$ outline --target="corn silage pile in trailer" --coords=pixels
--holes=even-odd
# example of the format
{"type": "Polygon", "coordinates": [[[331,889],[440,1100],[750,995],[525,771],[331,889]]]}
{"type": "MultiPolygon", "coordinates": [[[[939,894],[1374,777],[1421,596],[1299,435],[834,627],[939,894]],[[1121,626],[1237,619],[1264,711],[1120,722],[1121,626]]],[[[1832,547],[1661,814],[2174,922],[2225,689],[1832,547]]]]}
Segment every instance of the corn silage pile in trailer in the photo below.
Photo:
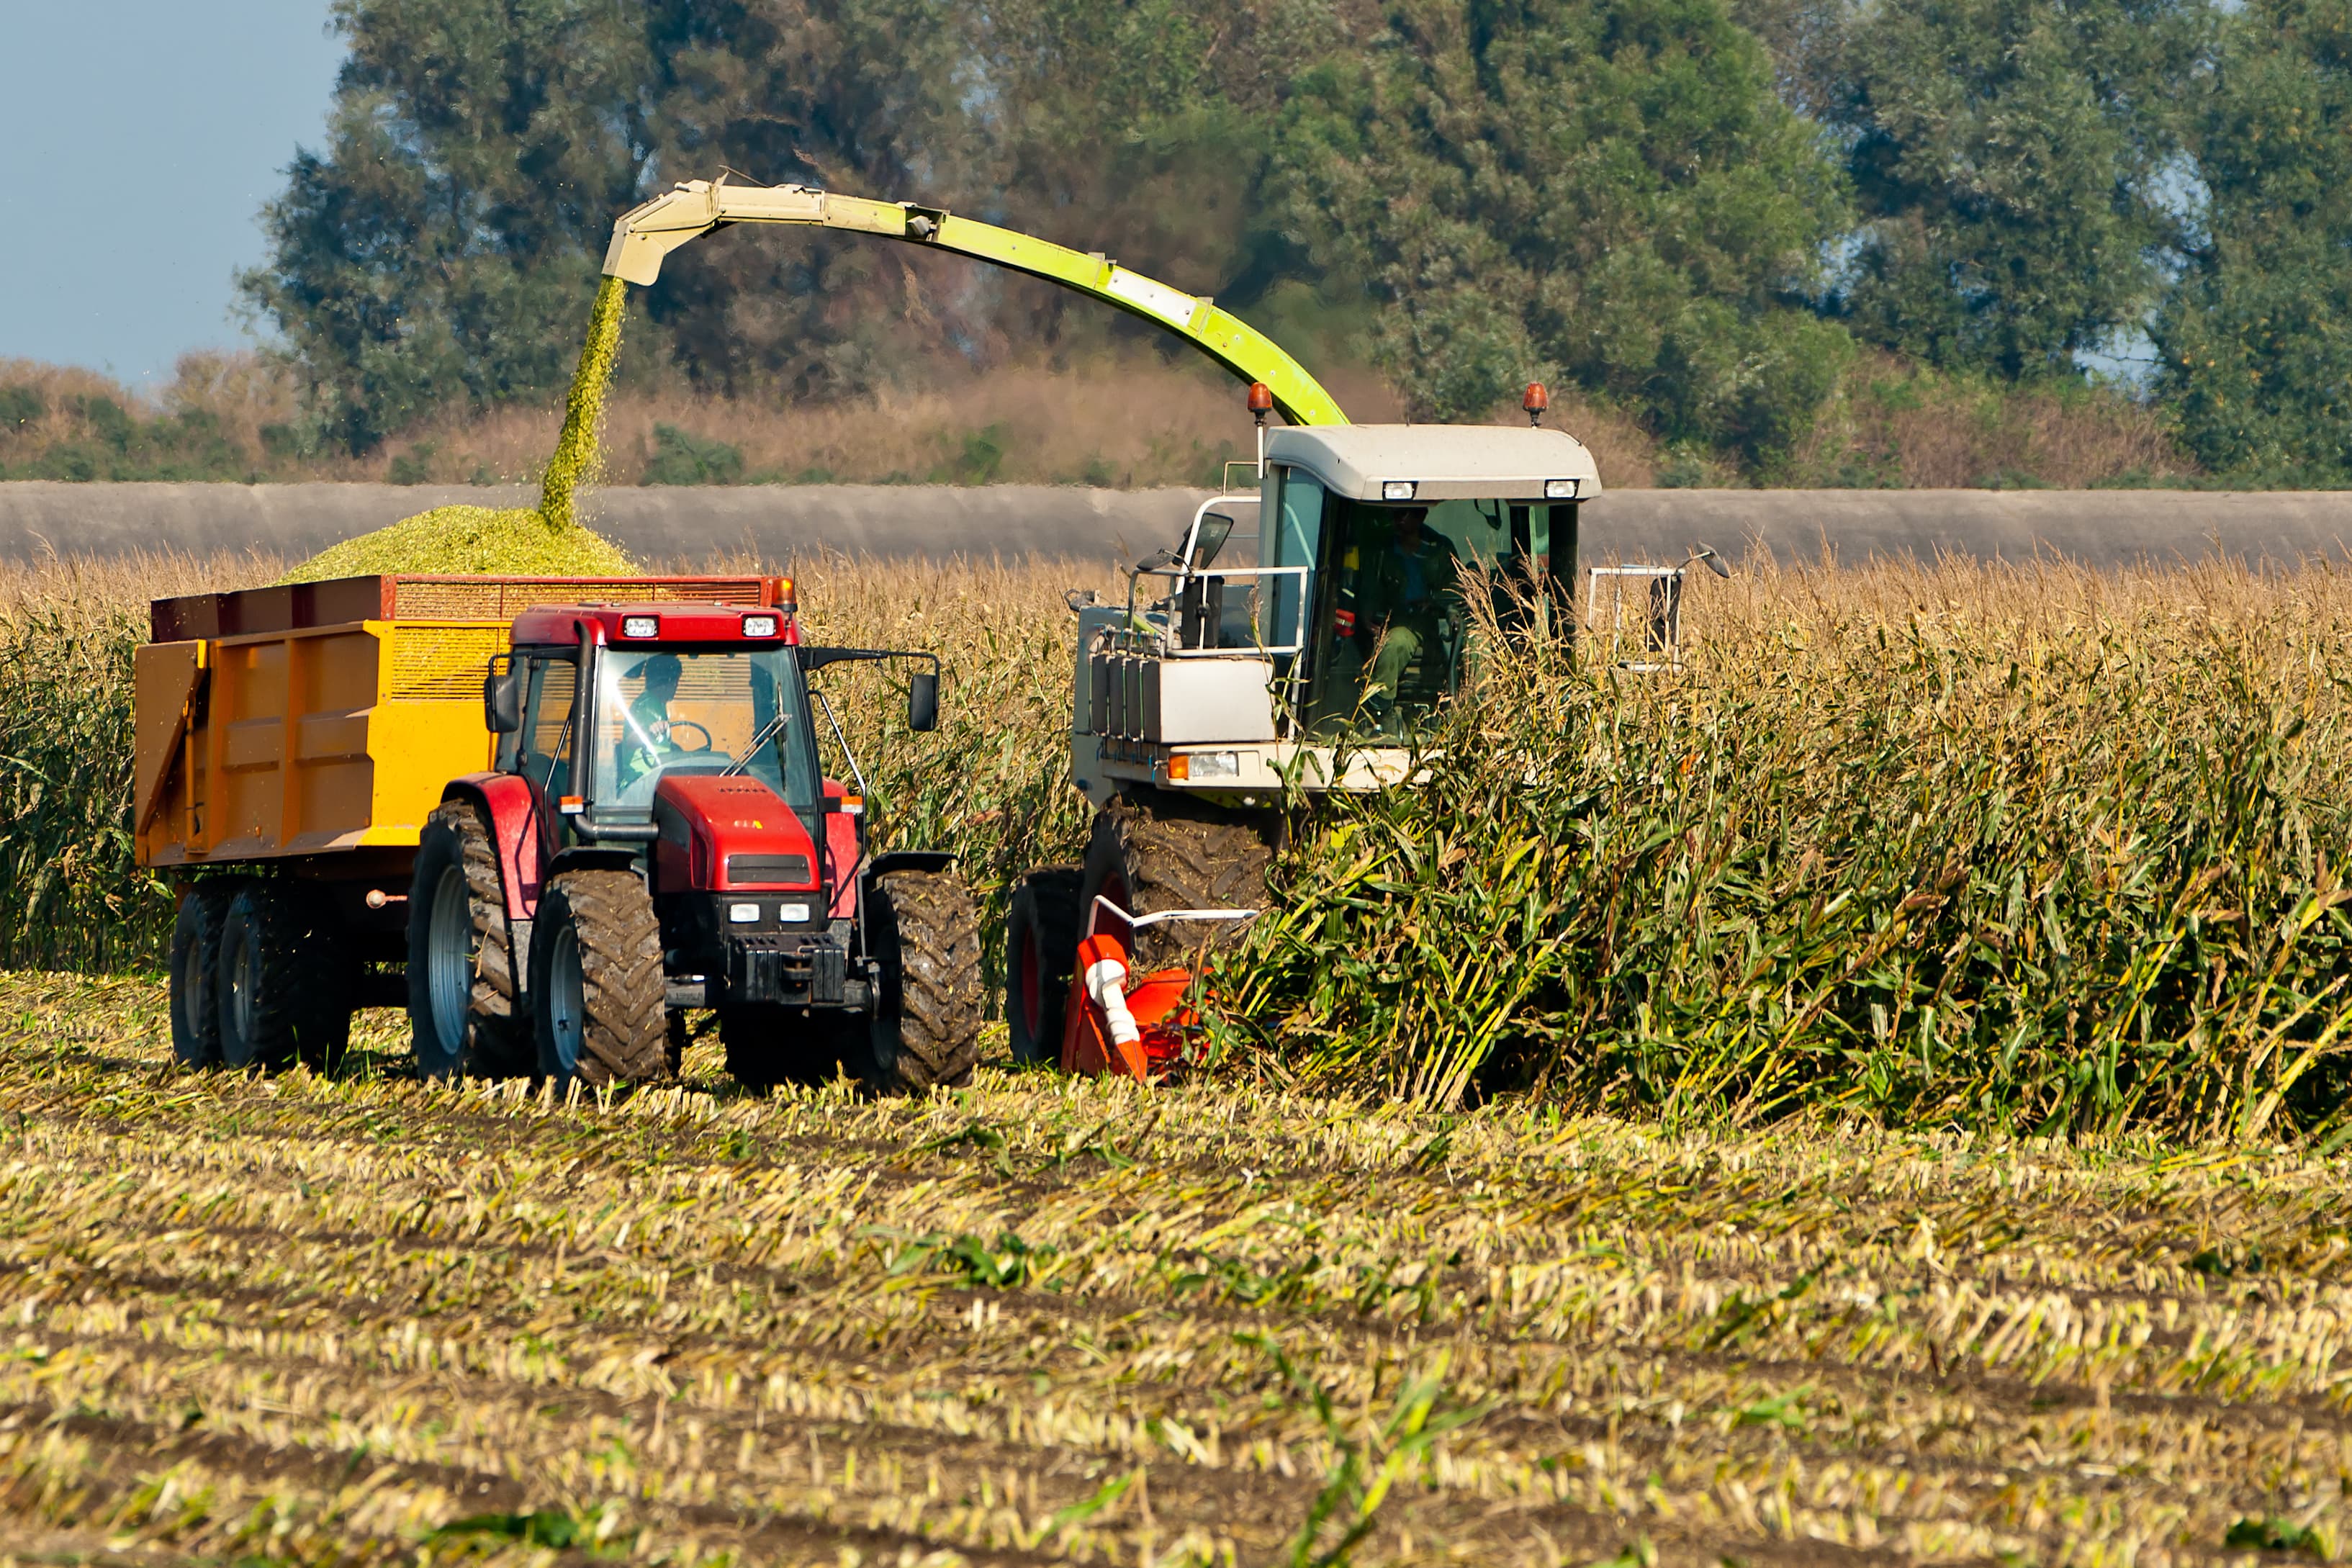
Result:
{"type": "Polygon", "coordinates": [[[600,284],[574,379],[567,396],[565,420],[542,480],[542,501],[537,510],[454,505],[437,508],[331,547],[300,564],[278,581],[293,584],[373,574],[421,573],[600,576],[635,574],[641,568],[625,552],[580,522],[575,506],[579,490],[593,481],[597,468],[597,431],[604,396],[617,360],[625,310],[625,283],[608,277],[600,284]]]}

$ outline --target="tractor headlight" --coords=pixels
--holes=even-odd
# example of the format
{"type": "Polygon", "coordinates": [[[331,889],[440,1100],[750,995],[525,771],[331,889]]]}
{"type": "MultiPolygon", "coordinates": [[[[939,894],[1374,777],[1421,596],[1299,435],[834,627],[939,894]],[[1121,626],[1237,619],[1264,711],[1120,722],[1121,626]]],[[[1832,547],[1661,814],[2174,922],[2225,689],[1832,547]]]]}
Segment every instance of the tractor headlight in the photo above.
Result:
{"type": "Polygon", "coordinates": [[[1381,497],[1384,501],[1412,501],[1416,492],[1415,481],[1403,480],[1389,480],[1382,483],[1381,497]]]}
{"type": "Polygon", "coordinates": [[[754,923],[760,919],[761,906],[755,902],[731,903],[728,908],[728,918],[730,923],[754,923]]]}
{"type": "Polygon", "coordinates": [[[746,616],[741,622],[742,634],[747,637],[764,638],[778,635],[779,624],[776,616],[746,616]]]}
{"type": "Polygon", "coordinates": [[[1547,500],[1574,500],[1577,492],[1577,481],[1572,479],[1550,479],[1546,481],[1544,493],[1547,500]]]}
{"type": "Polygon", "coordinates": [[[807,923],[811,917],[811,906],[803,902],[780,904],[778,912],[779,923],[791,924],[807,923]]]}
{"type": "Polygon", "coordinates": [[[627,616],[621,620],[621,631],[624,637],[635,639],[649,639],[658,637],[659,618],[654,616],[627,616]]]}

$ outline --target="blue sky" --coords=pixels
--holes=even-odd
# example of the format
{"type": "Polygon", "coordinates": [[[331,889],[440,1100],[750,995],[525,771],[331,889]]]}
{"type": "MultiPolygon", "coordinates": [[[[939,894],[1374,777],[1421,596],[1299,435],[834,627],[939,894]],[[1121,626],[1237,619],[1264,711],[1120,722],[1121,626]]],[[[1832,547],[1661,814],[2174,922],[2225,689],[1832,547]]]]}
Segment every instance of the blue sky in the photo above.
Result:
{"type": "Polygon", "coordinates": [[[168,382],[175,356],[191,348],[246,345],[253,341],[231,315],[234,272],[264,256],[257,216],[299,144],[319,144],[342,47],[328,35],[329,0],[0,0],[0,183],[16,216],[0,250],[0,354],[89,366],[148,387],[168,382]]]}

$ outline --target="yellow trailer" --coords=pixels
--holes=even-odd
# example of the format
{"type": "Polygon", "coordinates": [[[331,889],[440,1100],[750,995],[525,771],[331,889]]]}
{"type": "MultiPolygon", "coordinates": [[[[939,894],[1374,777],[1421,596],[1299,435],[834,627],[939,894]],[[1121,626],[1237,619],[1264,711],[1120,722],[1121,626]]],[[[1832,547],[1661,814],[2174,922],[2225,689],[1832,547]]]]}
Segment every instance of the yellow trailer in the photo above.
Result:
{"type": "Polygon", "coordinates": [[[207,918],[177,922],[173,952],[174,1037],[219,1042],[226,1058],[257,1031],[216,1028],[213,1016],[239,1003],[241,977],[284,950],[304,967],[302,1016],[295,1026],[258,1035],[300,1041],[300,1054],[322,1064],[340,1055],[354,1005],[402,1002],[408,889],[420,834],[452,780],[490,768],[497,738],[486,723],[484,682],[495,659],[509,649],[513,617],[537,604],[686,602],[756,606],[776,604],[782,580],[758,576],[576,578],[416,575],[379,575],[161,600],[151,605],[151,641],[135,650],[133,825],[139,863],[179,877],[184,899],[199,894],[207,918]]]}

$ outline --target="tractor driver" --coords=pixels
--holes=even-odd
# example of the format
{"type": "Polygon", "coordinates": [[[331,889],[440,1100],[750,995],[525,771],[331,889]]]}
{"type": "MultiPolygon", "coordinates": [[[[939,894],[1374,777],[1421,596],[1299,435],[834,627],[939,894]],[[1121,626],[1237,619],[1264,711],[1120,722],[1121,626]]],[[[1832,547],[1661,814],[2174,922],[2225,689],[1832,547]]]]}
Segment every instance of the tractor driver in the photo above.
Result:
{"type": "Polygon", "coordinates": [[[1360,625],[1376,642],[1365,690],[1365,708],[1385,733],[1398,727],[1397,706],[1402,675],[1417,658],[1442,656],[1441,621],[1454,615],[1459,560],[1448,538],[1425,527],[1426,507],[1406,507],[1394,511],[1391,541],[1370,551],[1357,584],[1360,625]]]}
{"type": "Polygon", "coordinates": [[[645,684],[641,692],[628,706],[619,763],[620,784],[624,791],[663,765],[665,755],[671,751],[668,705],[677,693],[683,668],[677,656],[667,653],[651,655],[638,667],[645,684]]]}

